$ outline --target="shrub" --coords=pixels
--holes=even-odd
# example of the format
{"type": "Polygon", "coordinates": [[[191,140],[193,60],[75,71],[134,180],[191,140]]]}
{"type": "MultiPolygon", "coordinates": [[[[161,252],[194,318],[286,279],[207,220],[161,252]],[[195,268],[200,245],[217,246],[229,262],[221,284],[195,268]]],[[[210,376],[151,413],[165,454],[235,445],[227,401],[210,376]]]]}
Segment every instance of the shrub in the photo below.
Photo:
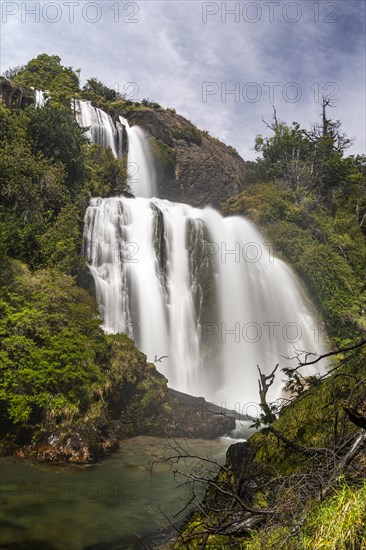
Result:
{"type": "Polygon", "coordinates": [[[201,131],[196,128],[193,125],[187,126],[181,127],[174,131],[173,134],[174,138],[179,140],[183,140],[189,143],[193,143],[197,145],[202,145],[202,135],[201,131]]]}

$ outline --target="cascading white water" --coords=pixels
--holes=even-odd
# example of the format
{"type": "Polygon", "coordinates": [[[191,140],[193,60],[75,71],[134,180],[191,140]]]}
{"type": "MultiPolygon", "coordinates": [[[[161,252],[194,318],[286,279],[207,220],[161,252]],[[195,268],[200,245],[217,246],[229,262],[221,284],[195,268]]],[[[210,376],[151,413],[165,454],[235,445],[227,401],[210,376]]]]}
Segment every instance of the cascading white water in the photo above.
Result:
{"type": "Polygon", "coordinates": [[[125,126],[128,139],[128,161],[127,166],[129,181],[129,185],[134,195],[148,198],[156,196],[156,179],[154,162],[150,151],[147,139],[144,132],[139,126],[135,125],[131,127],[126,119],[120,116],[120,123],[125,126]]]}
{"type": "MultiPolygon", "coordinates": [[[[153,161],[144,132],[121,117],[118,129],[111,118],[88,102],[74,101],[80,126],[88,127],[91,140],[104,146],[110,146],[117,157],[121,152],[118,134],[124,125],[128,138],[128,166],[129,184],[137,198],[93,198],[85,215],[84,250],[94,279],[105,332],[125,332],[135,339],[139,346],[167,377],[170,385],[176,389],[211,400],[244,413],[254,414],[245,404],[258,401],[258,379],[257,364],[267,375],[278,362],[283,368],[295,365],[283,357],[293,357],[298,349],[321,354],[324,350],[320,335],[308,306],[306,297],[297,278],[286,264],[274,257],[259,231],[245,218],[235,216],[224,218],[212,208],[201,209],[156,198],[156,181],[153,161]],[[168,356],[159,362],[160,356],[168,356]]],[[[279,374],[269,393],[270,400],[279,397],[282,391],[279,374]]]]}
{"type": "MultiPolygon", "coordinates": [[[[123,153],[123,128],[126,129],[128,140],[128,154],[127,165],[128,179],[129,187],[135,196],[149,198],[157,195],[156,176],[154,162],[152,157],[147,139],[144,132],[139,126],[135,125],[131,127],[126,119],[120,116],[118,121],[115,124],[112,117],[100,109],[93,106],[90,101],[86,101],[75,99],[72,104],[78,124],[83,128],[87,128],[85,135],[92,143],[101,145],[104,149],[109,146],[116,157],[121,158],[123,153]]],[[[37,106],[43,106],[43,95],[37,95],[37,106]]]]}
{"type": "MultiPolygon", "coordinates": [[[[114,123],[112,117],[102,110],[93,106],[90,101],[75,99],[71,101],[71,106],[75,114],[77,122],[81,128],[86,128],[85,135],[93,144],[98,144],[105,148],[110,147],[115,157],[121,158],[123,153],[123,127],[120,122],[114,123]]],[[[36,108],[42,108],[48,100],[43,91],[35,90],[36,102],[36,108]]]]}
{"type": "Polygon", "coordinates": [[[49,98],[45,97],[45,92],[40,90],[35,90],[35,104],[36,108],[42,108],[47,103],[48,99],[49,98]]]}
{"type": "Polygon", "coordinates": [[[78,124],[83,128],[87,128],[85,134],[92,143],[101,145],[103,148],[110,147],[115,157],[120,157],[122,154],[122,127],[115,125],[111,116],[106,113],[102,110],[93,106],[90,101],[85,101],[74,99],[72,104],[78,124]]]}
{"type": "MultiPolygon", "coordinates": [[[[168,377],[170,387],[233,407],[258,400],[257,363],[266,374],[279,362],[282,367],[291,365],[282,356],[294,356],[294,348],[314,352],[323,346],[314,342],[314,321],[306,304],[299,282],[287,265],[273,256],[269,247],[264,244],[262,236],[249,221],[240,217],[224,218],[212,208],[201,209],[157,199],[119,197],[93,200],[85,216],[84,244],[96,285],[97,298],[100,305],[106,331],[128,332],[134,337],[151,362],[164,355],[169,357],[157,365],[160,371],[168,377]]],[[[280,397],[281,385],[279,380],[271,394],[272,399],[280,397]]]]}

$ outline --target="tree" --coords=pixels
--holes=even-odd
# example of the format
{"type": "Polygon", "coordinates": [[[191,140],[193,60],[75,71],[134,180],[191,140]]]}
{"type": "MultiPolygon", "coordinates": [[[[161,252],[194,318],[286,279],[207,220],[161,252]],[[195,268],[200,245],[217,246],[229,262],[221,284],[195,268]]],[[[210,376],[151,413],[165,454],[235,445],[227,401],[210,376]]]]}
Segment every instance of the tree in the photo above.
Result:
{"type": "Polygon", "coordinates": [[[85,266],[85,259],[81,255],[81,233],[82,219],[77,205],[67,204],[60,212],[54,223],[42,234],[38,238],[38,245],[40,249],[41,263],[46,266],[51,267],[59,271],[68,275],[77,275],[80,270],[85,266]]]}
{"type": "Polygon", "coordinates": [[[112,196],[119,195],[127,189],[127,172],[124,160],[115,158],[110,148],[104,149],[99,145],[93,144],[87,149],[85,162],[86,168],[86,184],[92,196],[112,196]]]}
{"type": "Polygon", "coordinates": [[[66,419],[82,413],[88,406],[93,396],[94,384],[101,385],[104,378],[102,365],[107,361],[108,347],[102,332],[93,299],[82,289],[77,288],[72,278],[52,270],[36,272],[33,276],[21,262],[8,261],[4,267],[0,281],[0,331],[2,338],[2,349],[0,355],[0,411],[2,430],[11,425],[26,425],[48,420],[66,419]]]}
{"type": "Polygon", "coordinates": [[[264,138],[260,135],[257,136],[255,142],[255,151],[262,152],[265,169],[269,180],[281,178],[288,184],[290,188],[295,189],[301,186],[309,186],[311,167],[310,156],[310,146],[309,141],[304,135],[298,123],[294,122],[290,128],[285,122],[278,120],[276,109],[274,108],[273,119],[270,124],[263,120],[266,125],[274,134],[272,137],[264,138]]]}
{"type": "Polygon", "coordinates": [[[17,66],[11,67],[5,71],[4,71],[3,75],[6,79],[10,80],[14,80],[16,76],[20,75],[25,69],[25,65],[19,65],[17,66]]]}
{"type": "Polygon", "coordinates": [[[99,80],[95,77],[88,79],[86,83],[83,88],[84,95],[92,100],[95,96],[103,98],[108,101],[113,101],[119,98],[121,96],[114,89],[110,88],[105,85],[99,80]]]}
{"type": "Polygon", "coordinates": [[[73,115],[70,108],[56,107],[48,105],[41,109],[32,109],[30,112],[30,118],[27,129],[27,137],[32,146],[34,154],[41,153],[47,158],[62,162],[66,169],[69,189],[74,193],[79,188],[83,173],[84,146],[87,142],[82,130],[74,119],[73,115]]]}
{"type": "Polygon", "coordinates": [[[79,80],[78,71],[74,71],[72,67],[66,67],[61,64],[61,57],[54,55],[49,55],[44,53],[39,55],[28,62],[13,78],[16,83],[29,87],[49,92],[51,97],[51,102],[55,105],[63,104],[68,105],[73,96],[79,91],[79,80]]]}
{"type": "Polygon", "coordinates": [[[339,183],[339,179],[343,177],[346,170],[343,160],[343,155],[346,149],[352,144],[352,140],[347,137],[345,133],[340,132],[341,122],[330,119],[327,114],[327,108],[332,106],[330,98],[323,97],[322,105],[321,122],[312,125],[310,131],[300,128],[299,123],[293,122],[291,127],[284,122],[279,120],[275,108],[272,123],[264,122],[274,135],[268,138],[264,138],[260,135],[256,136],[255,150],[263,154],[263,162],[259,161],[259,166],[265,167],[265,176],[269,180],[281,180],[294,190],[302,187],[308,191],[313,190],[324,199],[329,198],[329,190],[339,183]]]}

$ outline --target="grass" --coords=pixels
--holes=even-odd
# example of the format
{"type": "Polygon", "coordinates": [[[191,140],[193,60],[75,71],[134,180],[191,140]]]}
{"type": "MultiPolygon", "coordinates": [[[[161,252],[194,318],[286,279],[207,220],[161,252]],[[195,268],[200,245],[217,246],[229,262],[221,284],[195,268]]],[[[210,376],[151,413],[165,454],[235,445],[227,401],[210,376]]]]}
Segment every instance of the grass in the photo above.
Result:
{"type": "Polygon", "coordinates": [[[330,499],[321,504],[308,521],[303,540],[303,546],[304,550],[321,550],[325,549],[340,550],[357,550],[366,549],[366,482],[364,482],[361,488],[357,490],[351,488],[342,478],[341,487],[330,499]]]}
{"type": "Polygon", "coordinates": [[[318,504],[308,516],[301,531],[296,534],[296,530],[288,526],[272,526],[263,530],[253,531],[252,536],[243,546],[246,550],[272,550],[273,548],[287,550],[366,550],[366,482],[358,489],[347,484],[344,478],[339,478],[340,488],[329,498],[318,504]]]}

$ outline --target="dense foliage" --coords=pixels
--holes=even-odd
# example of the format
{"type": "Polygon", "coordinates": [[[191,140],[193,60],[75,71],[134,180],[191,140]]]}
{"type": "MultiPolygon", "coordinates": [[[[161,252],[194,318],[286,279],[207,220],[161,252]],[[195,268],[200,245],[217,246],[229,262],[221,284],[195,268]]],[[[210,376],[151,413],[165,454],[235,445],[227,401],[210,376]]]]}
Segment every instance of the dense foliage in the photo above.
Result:
{"type": "MultiPolygon", "coordinates": [[[[13,78],[14,82],[24,86],[47,91],[50,95],[53,104],[69,104],[70,100],[79,90],[79,71],[75,71],[70,67],[66,67],[61,64],[61,57],[54,55],[41,54],[31,60],[23,67],[16,68],[13,78]]],[[[13,76],[11,72],[9,76],[13,76]]]]}
{"type": "Polygon", "coordinates": [[[263,158],[249,164],[248,185],[241,194],[229,200],[223,207],[224,212],[231,214],[241,213],[247,215],[261,227],[274,246],[274,252],[284,258],[300,275],[305,282],[323,315],[327,330],[338,344],[345,344],[366,330],[365,238],[366,232],[366,156],[343,156],[349,140],[339,132],[340,124],[327,119],[325,101],[323,108],[323,123],[313,126],[311,133],[302,129],[295,123],[290,127],[279,121],[275,115],[273,124],[269,126],[274,135],[268,138],[257,137],[256,148],[263,153],[263,158]]]}
{"type": "Polygon", "coordinates": [[[124,162],[114,157],[110,149],[104,150],[98,145],[89,145],[73,116],[72,110],[61,106],[46,106],[42,109],[35,109],[32,105],[19,113],[0,106],[0,131],[1,135],[0,150],[0,197],[1,201],[0,220],[2,235],[1,254],[24,261],[33,268],[57,267],[66,274],[77,275],[83,262],[80,258],[82,222],[89,199],[93,196],[107,196],[119,194],[126,189],[127,174],[124,162]]]}
{"type": "Polygon", "coordinates": [[[76,286],[72,278],[52,269],[36,271],[33,275],[25,265],[17,261],[10,260],[5,263],[1,274],[0,299],[1,318],[0,329],[2,342],[1,359],[1,379],[0,396],[2,421],[23,424],[67,419],[86,411],[94,391],[102,381],[102,365],[106,363],[108,347],[99,325],[93,299],[83,290],[76,286]]]}

